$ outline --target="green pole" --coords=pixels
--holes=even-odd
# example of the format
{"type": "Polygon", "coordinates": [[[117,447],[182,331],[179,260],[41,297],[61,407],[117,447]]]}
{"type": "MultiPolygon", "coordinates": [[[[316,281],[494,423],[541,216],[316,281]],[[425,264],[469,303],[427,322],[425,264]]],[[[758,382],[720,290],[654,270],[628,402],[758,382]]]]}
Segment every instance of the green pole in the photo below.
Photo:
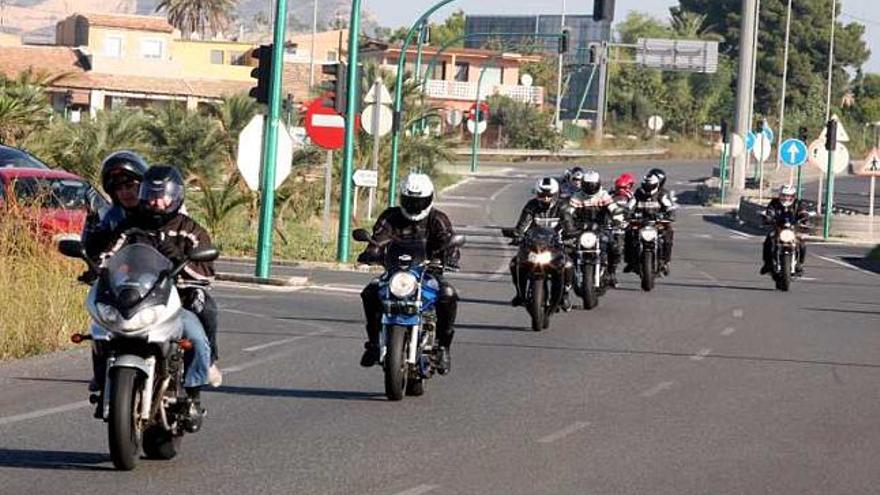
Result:
{"type": "MultiPolygon", "coordinates": [[[[414,71],[415,73],[415,79],[417,82],[422,80],[421,71],[423,52],[423,48],[425,40],[425,36],[428,23],[427,18],[422,24],[419,30],[417,41],[417,51],[414,71]]],[[[421,132],[423,127],[423,122],[421,118],[414,128],[421,132]]],[[[419,90],[423,95],[424,88],[420,86],[419,90]]]]}
{"type": "Polygon", "coordinates": [[[352,0],[352,7],[349,27],[347,81],[347,103],[345,121],[345,140],[342,176],[340,180],[342,185],[337,250],[337,260],[341,263],[347,263],[349,255],[350,230],[351,224],[352,184],[355,137],[355,126],[359,88],[358,69],[360,21],[361,0],[352,0]]]}
{"type": "Polygon", "coordinates": [[[797,199],[801,201],[802,195],[802,172],[803,164],[797,167],[797,199]]]}
{"type": "Polygon", "coordinates": [[[472,146],[471,173],[477,172],[478,162],[478,157],[477,150],[479,146],[480,138],[479,129],[481,96],[480,92],[483,79],[486,69],[495,64],[487,64],[482,67],[478,81],[476,92],[475,110],[474,119],[474,128],[472,146]]]}
{"type": "Polygon", "coordinates": [[[825,206],[825,212],[823,222],[823,238],[827,239],[830,235],[833,195],[834,181],[833,163],[834,155],[834,150],[828,150],[828,160],[826,172],[825,206]]]}
{"type": "Polygon", "coordinates": [[[261,188],[262,192],[256,268],[256,276],[262,278],[268,277],[272,254],[272,244],[274,217],[274,195],[277,153],[277,141],[280,112],[280,99],[283,65],[283,52],[286,29],[286,0],[276,0],[276,15],[274,27],[274,33],[268,114],[264,127],[264,135],[262,161],[261,188]]]}

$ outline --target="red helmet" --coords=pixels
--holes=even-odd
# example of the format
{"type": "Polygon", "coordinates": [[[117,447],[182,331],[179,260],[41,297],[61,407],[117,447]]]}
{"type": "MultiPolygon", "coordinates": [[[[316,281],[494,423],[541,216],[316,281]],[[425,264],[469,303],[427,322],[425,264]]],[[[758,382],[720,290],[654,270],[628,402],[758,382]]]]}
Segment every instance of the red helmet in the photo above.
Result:
{"type": "Polygon", "coordinates": [[[616,179],[614,184],[616,190],[631,190],[635,187],[635,182],[634,178],[631,174],[627,173],[623,173],[616,179]]]}

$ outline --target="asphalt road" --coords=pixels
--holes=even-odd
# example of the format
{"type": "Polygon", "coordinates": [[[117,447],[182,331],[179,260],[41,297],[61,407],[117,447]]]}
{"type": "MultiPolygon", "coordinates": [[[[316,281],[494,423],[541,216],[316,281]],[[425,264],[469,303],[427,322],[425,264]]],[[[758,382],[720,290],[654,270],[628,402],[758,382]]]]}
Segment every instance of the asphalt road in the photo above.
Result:
{"type": "MultiPolygon", "coordinates": [[[[811,245],[806,278],[797,282],[790,293],[775,292],[769,278],[757,276],[761,238],[730,229],[720,211],[685,205],[679,214],[672,274],[651,293],[640,292],[635,276],[624,275],[622,287],[603,297],[597,310],[556,315],[549,331],[532,333],[525,311],[507,306],[513,292],[504,270],[511,252],[494,227],[512,224],[534,178],[549,170],[552,165],[526,165],[514,171],[475,178],[444,195],[440,204],[471,239],[455,282],[462,296],[452,375],[431,380],[425,396],[392,403],[384,399],[381,370],[359,368],[363,329],[358,291],[369,275],[354,273],[313,273],[315,287],[289,292],[223,286],[215,291],[222,309],[221,366],[226,369],[226,384],[206,395],[209,417],[203,432],[185,437],[181,456],[171,462],[143,461],[133,473],[114,472],[107,453],[105,425],[91,418],[84,391],[90,370],[85,349],[0,365],[0,493],[387,494],[804,494],[872,494],[880,487],[880,311],[877,304],[879,275],[847,265],[843,259],[862,254],[860,249],[830,245],[811,245]]],[[[690,187],[688,179],[707,175],[703,166],[667,164],[670,180],[681,193],[690,187]]],[[[622,169],[601,166],[605,178],[622,169]]]]}
{"type": "MultiPolygon", "coordinates": [[[[836,178],[834,188],[835,194],[834,201],[834,205],[848,208],[863,213],[867,214],[869,210],[870,200],[870,178],[858,176],[842,176],[836,178]]],[[[806,184],[804,195],[805,199],[815,202],[817,198],[819,183],[814,181],[806,184]]],[[[875,215],[880,215],[880,198],[875,198],[874,211],[875,215]]],[[[880,189],[874,195],[880,195],[880,189]]]]}

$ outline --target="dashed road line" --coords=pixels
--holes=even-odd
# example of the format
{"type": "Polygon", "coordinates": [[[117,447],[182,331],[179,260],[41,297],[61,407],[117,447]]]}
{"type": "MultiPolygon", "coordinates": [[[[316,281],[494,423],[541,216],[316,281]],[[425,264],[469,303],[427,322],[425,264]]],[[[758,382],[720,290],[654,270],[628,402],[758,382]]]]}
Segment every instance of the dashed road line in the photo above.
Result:
{"type": "Polygon", "coordinates": [[[254,346],[243,348],[242,351],[250,353],[277,346],[291,343],[296,341],[315,336],[327,333],[330,330],[325,329],[317,331],[311,333],[274,341],[254,346]]]}
{"type": "Polygon", "coordinates": [[[674,385],[674,381],[664,381],[645,391],[640,394],[643,397],[652,397],[670,388],[674,385]]]}
{"type": "Polygon", "coordinates": [[[0,426],[11,424],[32,419],[35,419],[54,414],[87,408],[91,404],[87,401],[78,401],[76,402],[30,412],[6,417],[0,417],[0,426]]]}
{"type": "Polygon", "coordinates": [[[733,310],[732,314],[734,318],[741,318],[744,316],[744,312],[743,310],[738,308],[733,310]]]}
{"type": "Polygon", "coordinates": [[[576,422],[562,429],[538,439],[537,442],[546,444],[555,442],[580,430],[590,425],[590,422],[576,422]]]}
{"type": "Polygon", "coordinates": [[[437,485],[431,485],[423,484],[397,493],[394,495],[420,495],[434,490],[440,487],[437,485]]]}
{"type": "Polygon", "coordinates": [[[722,329],[721,335],[724,336],[729,336],[735,333],[736,329],[732,327],[728,327],[723,330],[722,329]]]}
{"type": "Polygon", "coordinates": [[[708,348],[703,348],[691,357],[690,359],[696,361],[701,361],[711,353],[712,349],[708,348]]]}
{"type": "Polygon", "coordinates": [[[828,262],[860,272],[864,274],[875,276],[877,275],[876,273],[863,269],[846,262],[837,259],[810,253],[813,256],[828,262]]]}

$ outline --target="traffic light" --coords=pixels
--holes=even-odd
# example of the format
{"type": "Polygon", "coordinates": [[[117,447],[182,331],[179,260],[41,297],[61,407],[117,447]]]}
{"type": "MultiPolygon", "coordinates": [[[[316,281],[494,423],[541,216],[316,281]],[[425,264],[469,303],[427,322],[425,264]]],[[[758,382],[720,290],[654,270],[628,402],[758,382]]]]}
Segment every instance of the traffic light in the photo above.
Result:
{"type": "Polygon", "coordinates": [[[613,20],[615,3],[615,0],[594,0],[593,21],[613,20]]]}
{"type": "Polygon", "coordinates": [[[334,108],[338,114],[343,115],[346,113],[347,95],[347,82],[346,75],[347,68],[346,64],[338,62],[322,65],[322,73],[328,78],[320,85],[324,91],[324,106],[334,108]]]}
{"type": "Polygon", "coordinates": [[[257,79],[257,86],[251,88],[249,95],[254,98],[259,103],[268,104],[269,100],[272,62],[272,54],[273,48],[271,44],[269,45],[263,45],[253,50],[252,56],[259,61],[258,66],[251,71],[251,77],[257,79]]]}
{"type": "Polygon", "coordinates": [[[799,138],[802,142],[806,143],[809,138],[809,131],[807,127],[801,127],[800,126],[798,136],[799,134],[799,138]]]}
{"type": "Polygon", "coordinates": [[[721,133],[722,143],[727,144],[730,142],[730,137],[728,128],[728,124],[727,120],[723,119],[721,122],[721,133]]]}
{"type": "Polygon", "coordinates": [[[599,64],[601,59],[601,49],[600,45],[596,44],[591,44],[589,47],[589,64],[594,65],[599,64]]]}
{"type": "Polygon", "coordinates": [[[559,54],[568,54],[570,50],[570,42],[571,30],[568,28],[563,28],[561,32],[559,40],[558,49],[559,54]]]}
{"type": "Polygon", "coordinates": [[[836,150],[837,138],[837,134],[838,124],[836,120],[833,119],[828,121],[827,125],[826,138],[826,142],[825,146],[827,151],[832,151],[836,150]]]}

